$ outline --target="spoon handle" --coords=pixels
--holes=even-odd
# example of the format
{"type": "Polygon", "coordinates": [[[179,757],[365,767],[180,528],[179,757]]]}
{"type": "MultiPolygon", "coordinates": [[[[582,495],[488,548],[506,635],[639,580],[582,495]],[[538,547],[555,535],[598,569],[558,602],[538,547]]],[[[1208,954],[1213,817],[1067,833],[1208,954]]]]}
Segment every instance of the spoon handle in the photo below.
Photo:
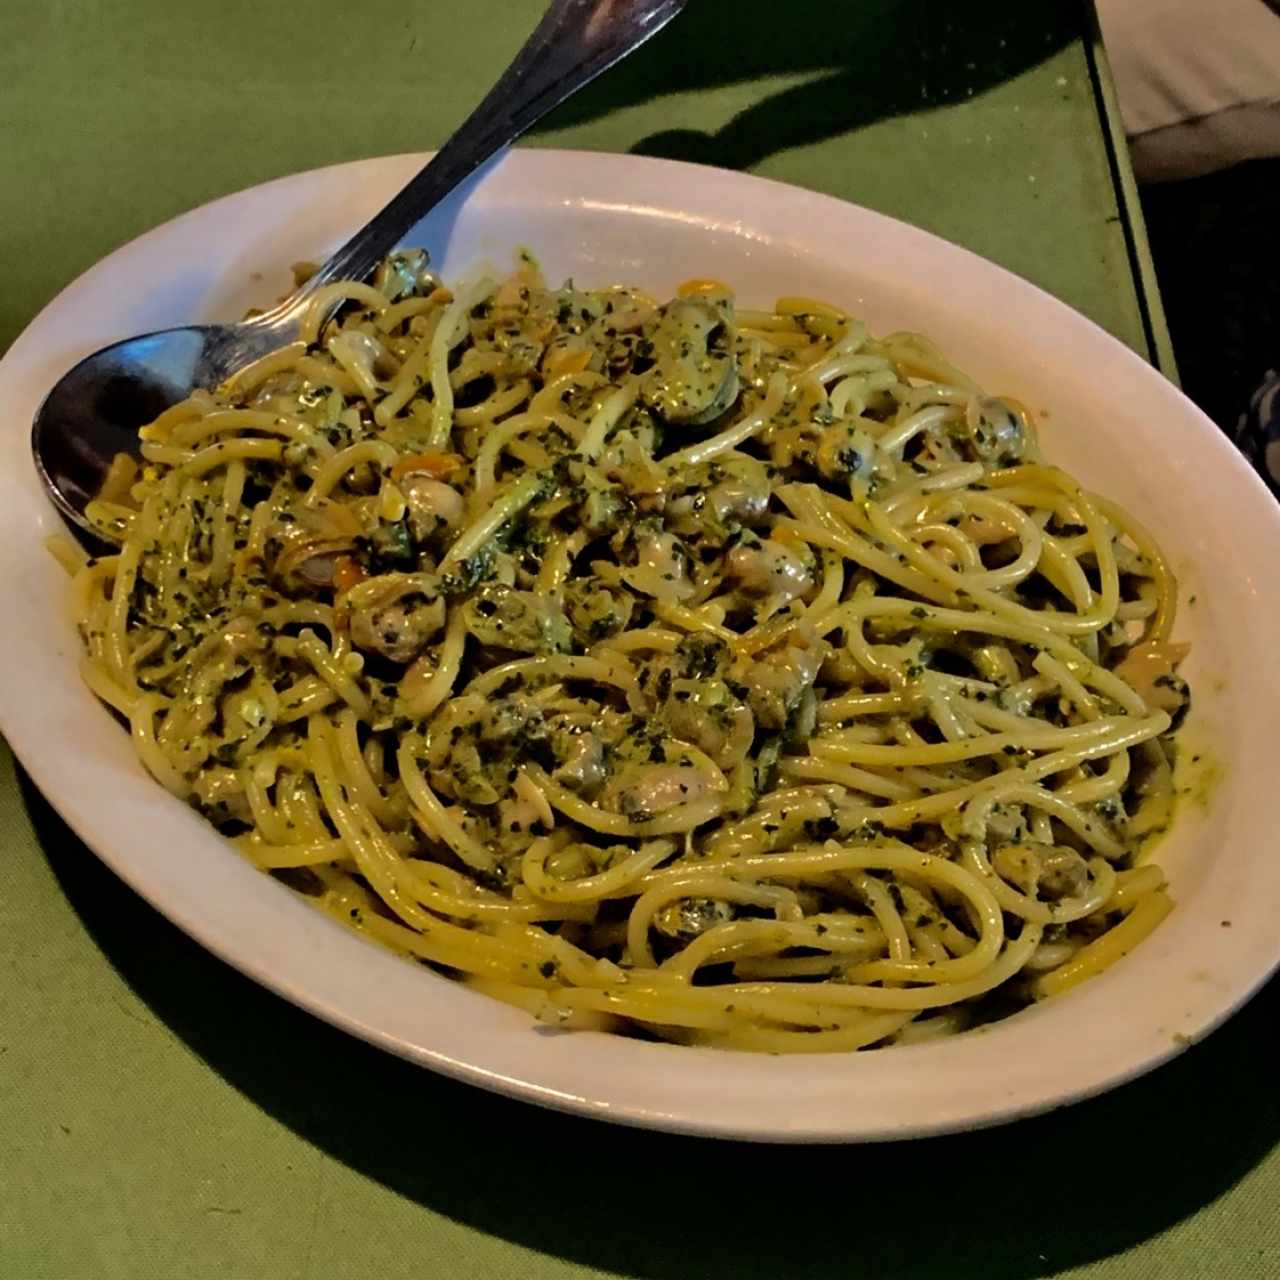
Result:
{"type": "Polygon", "coordinates": [[[485,98],[428,163],[378,214],[332,255],[302,287],[258,321],[273,328],[295,321],[314,291],[337,279],[364,279],[401,241],[404,236],[430,211],[491,156],[525,132],[543,116],[652,36],[683,8],[687,0],[552,0],[536,29],[485,98]]]}

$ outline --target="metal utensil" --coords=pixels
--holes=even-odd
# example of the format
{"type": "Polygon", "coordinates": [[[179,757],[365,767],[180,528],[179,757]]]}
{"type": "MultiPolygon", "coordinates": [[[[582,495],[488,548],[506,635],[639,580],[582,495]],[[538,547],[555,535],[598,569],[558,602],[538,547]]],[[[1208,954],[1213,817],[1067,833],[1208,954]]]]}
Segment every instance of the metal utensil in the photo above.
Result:
{"type": "Polygon", "coordinates": [[[37,470],[55,506],[76,531],[95,537],[82,512],[98,490],[114,455],[138,451],[137,429],[199,387],[215,387],[241,366],[294,340],[305,308],[318,288],[338,279],[364,279],[423,217],[489,158],[526,131],[544,115],[652,36],[683,8],[687,0],[553,0],[536,29],[486,97],[429,162],[379,213],[333,254],[305,284],[271,310],[237,324],[186,326],[122,340],[83,359],[56,383],[34,416],[32,444],[37,470]]]}

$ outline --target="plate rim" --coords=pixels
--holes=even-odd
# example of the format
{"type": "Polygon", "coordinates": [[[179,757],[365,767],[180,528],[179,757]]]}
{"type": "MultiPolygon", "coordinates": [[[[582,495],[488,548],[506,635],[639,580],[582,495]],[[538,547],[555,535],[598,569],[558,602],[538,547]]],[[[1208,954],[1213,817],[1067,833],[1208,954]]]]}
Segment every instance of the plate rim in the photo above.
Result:
{"type": "MultiPolygon", "coordinates": [[[[6,683],[0,683],[0,729],[44,796],[95,854],[163,915],[207,949],[251,978],[319,1017],[382,1048],[460,1080],[552,1108],[638,1126],[704,1136],[786,1142],[880,1141],[988,1127],[1067,1105],[1124,1083],[1174,1057],[1191,1041],[1174,1039],[1123,1069],[1047,1096],[992,1106],[982,1114],[914,1124],[890,1120],[878,1127],[864,1120],[848,1129],[829,1124],[818,1128],[792,1127],[692,1116],[649,1106],[623,1106],[512,1077],[406,1041],[360,1018],[230,949],[189,911],[175,905],[118,850],[103,851],[81,809],[66,796],[61,780],[52,774],[42,752],[32,749],[6,683]]],[[[585,166],[695,170],[713,181],[771,188],[775,197],[849,211],[899,235],[939,247],[946,256],[959,255],[983,274],[995,273],[1038,308],[1049,304],[1062,322],[1084,327],[1092,340],[1106,343],[1113,357],[1124,356],[1140,377],[1155,378],[1216,433],[1217,429],[1145,360],[1088,318],[1025,279],[936,234],[847,201],[770,179],[701,165],[616,154],[536,147],[516,149],[499,166],[585,166]]],[[[389,170],[398,164],[421,164],[428,153],[402,153],[392,156],[370,157],[282,176],[222,196],[180,214],[118,246],[57,293],[27,325],[0,361],[0,389],[52,318],[105,275],[144,250],[147,242],[222,212],[251,196],[285,194],[309,181],[331,181],[356,169],[389,170]]],[[[1251,974],[1198,1030],[1196,1038],[1207,1034],[1245,1003],[1280,965],[1280,937],[1264,970],[1251,974]]],[[[1240,483],[1271,500],[1266,488],[1226,439],[1221,440],[1228,453],[1218,457],[1233,485],[1240,483]]],[[[726,1056],[723,1051],[656,1045],[643,1047],[648,1052],[726,1056]]],[[[363,947],[370,945],[290,897],[306,914],[363,947]]],[[[865,1060],[861,1055],[815,1055],[811,1060],[865,1060]]],[[[1280,514],[1272,513],[1272,532],[1280,536],[1280,514]]],[[[916,1046],[892,1050],[893,1055],[912,1054],[916,1046]]],[[[389,954],[385,958],[397,967],[408,968],[389,954]]],[[[455,984],[439,979],[449,990],[462,991],[455,984]]],[[[746,1055],[731,1054],[727,1056],[739,1063],[746,1055]]]]}

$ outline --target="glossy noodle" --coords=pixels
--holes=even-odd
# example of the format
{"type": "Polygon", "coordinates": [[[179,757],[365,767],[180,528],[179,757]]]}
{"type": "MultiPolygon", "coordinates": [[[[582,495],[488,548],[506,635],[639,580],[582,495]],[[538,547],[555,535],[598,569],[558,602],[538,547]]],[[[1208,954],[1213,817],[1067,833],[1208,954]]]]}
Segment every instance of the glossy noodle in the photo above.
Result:
{"type": "Polygon", "coordinates": [[[1145,853],[1171,814],[1171,737],[1189,702],[1174,640],[1175,585],[1153,537],[1126,512],[1044,460],[1025,408],[985,394],[918,334],[873,338],[858,320],[816,299],[781,298],[770,311],[742,310],[722,283],[690,280],[664,305],[633,288],[548,288],[528,258],[510,278],[446,289],[416,251],[392,257],[369,284],[337,283],[318,294],[299,342],[170,409],[142,432],[142,465],[120,459],[88,515],[115,552],[77,565],[73,587],[89,687],[127,721],[140,759],[162,785],[200,810],[250,859],[352,929],[550,1022],[765,1052],[840,1051],[953,1033],[1084,982],[1140,942],[1171,909],[1162,875],[1145,853]]]}

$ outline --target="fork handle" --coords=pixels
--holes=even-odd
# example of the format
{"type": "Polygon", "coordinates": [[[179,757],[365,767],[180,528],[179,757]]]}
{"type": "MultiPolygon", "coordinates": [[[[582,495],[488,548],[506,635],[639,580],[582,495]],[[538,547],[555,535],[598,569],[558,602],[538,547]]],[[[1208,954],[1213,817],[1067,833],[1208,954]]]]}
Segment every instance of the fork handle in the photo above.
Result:
{"type": "Polygon", "coordinates": [[[535,30],[488,94],[426,165],[390,202],[331,256],[302,287],[259,320],[273,328],[297,321],[313,292],[338,279],[364,279],[400,243],[406,234],[490,157],[523,134],[543,116],[652,36],[683,8],[687,0],[553,0],[535,30]]]}

